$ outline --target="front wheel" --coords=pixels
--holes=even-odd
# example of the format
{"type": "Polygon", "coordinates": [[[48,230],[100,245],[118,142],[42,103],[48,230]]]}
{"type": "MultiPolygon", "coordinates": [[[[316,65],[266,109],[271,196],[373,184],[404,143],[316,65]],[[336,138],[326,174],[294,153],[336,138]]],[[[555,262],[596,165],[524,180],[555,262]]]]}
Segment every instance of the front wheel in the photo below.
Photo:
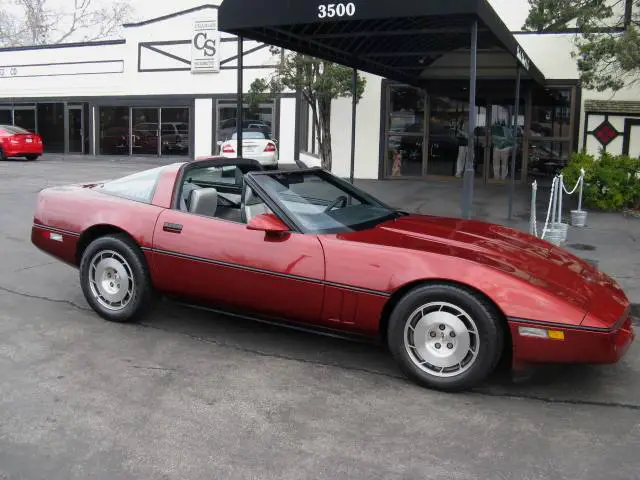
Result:
{"type": "Polygon", "coordinates": [[[470,389],[481,383],[495,368],[500,358],[504,342],[504,333],[499,314],[493,306],[482,297],[463,288],[451,285],[442,284],[422,286],[411,291],[398,302],[391,315],[388,328],[389,347],[404,373],[421,385],[443,391],[457,391],[470,389]]]}
{"type": "Polygon", "coordinates": [[[147,313],[155,303],[157,297],[151,282],[150,276],[144,256],[136,244],[124,235],[108,235],[95,240],[88,246],[83,254],[80,267],[80,281],[84,296],[93,309],[102,317],[108,320],[116,322],[128,322],[140,319],[147,313]]]}
{"type": "Polygon", "coordinates": [[[34,161],[40,156],[38,155],[27,155],[25,158],[30,161],[34,161]]]}

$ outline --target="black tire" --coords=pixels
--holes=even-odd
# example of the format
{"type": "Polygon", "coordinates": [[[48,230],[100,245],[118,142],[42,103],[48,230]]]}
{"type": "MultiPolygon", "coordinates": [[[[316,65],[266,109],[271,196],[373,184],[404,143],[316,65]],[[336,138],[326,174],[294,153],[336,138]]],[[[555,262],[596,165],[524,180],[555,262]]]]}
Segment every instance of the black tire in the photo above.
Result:
{"type": "Polygon", "coordinates": [[[138,321],[151,311],[157,302],[158,296],[153,287],[146,261],[142,252],[134,241],[124,234],[114,234],[101,237],[93,241],[85,250],[82,257],[80,267],[80,281],[83,293],[90,306],[104,319],[115,322],[129,322],[138,321]],[[106,300],[100,297],[98,284],[92,281],[92,263],[100,253],[107,258],[115,251],[115,260],[124,259],[127,265],[121,264],[133,279],[133,288],[131,294],[127,296],[127,303],[110,309],[104,304],[106,300]]]}
{"type": "Polygon", "coordinates": [[[4,152],[2,148],[0,146],[0,161],[4,161],[7,160],[7,157],[6,157],[4,152]]]}
{"type": "Polygon", "coordinates": [[[38,159],[36,158],[39,158],[39,155],[27,155],[25,158],[30,161],[34,161],[38,159]]]}
{"type": "MultiPolygon", "coordinates": [[[[406,294],[398,303],[392,312],[388,326],[387,336],[390,350],[404,373],[419,384],[432,389],[451,392],[471,389],[479,385],[494,371],[502,354],[505,336],[504,325],[501,315],[491,303],[468,289],[446,284],[433,284],[415,288],[406,294]],[[426,341],[419,346],[429,359],[430,353],[452,355],[444,348],[451,348],[455,355],[464,355],[464,333],[456,333],[457,329],[438,321],[426,330],[424,325],[430,325],[427,320],[418,331],[421,313],[412,314],[423,306],[431,304],[432,313],[440,314],[435,305],[439,302],[445,306],[440,309],[447,313],[452,317],[441,317],[450,320],[455,327],[454,316],[464,322],[472,321],[478,336],[466,334],[471,345],[458,365],[436,372],[442,366],[429,363],[418,366],[424,360],[417,349],[404,345],[417,340],[414,335],[425,335],[426,341]],[[468,315],[456,316],[457,311],[463,311],[468,315]],[[410,321],[416,329],[412,329],[407,326],[410,321]],[[476,337],[479,342],[473,348],[476,337]],[[450,336],[455,337],[452,344],[450,336]]],[[[434,357],[434,362],[448,362],[434,357]]]]}

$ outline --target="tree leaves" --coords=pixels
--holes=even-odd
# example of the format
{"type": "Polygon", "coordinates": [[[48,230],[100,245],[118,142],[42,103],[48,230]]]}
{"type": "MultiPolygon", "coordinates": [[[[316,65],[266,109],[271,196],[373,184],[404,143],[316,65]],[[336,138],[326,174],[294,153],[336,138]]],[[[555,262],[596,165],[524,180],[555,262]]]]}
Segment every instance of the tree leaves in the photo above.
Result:
{"type": "Polygon", "coordinates": [[[576,49],[571,54],[576,60],[581,80],[586,88],[599,91],[612,90],[616,91],[634,85],[640,78],[640,34],[638,30],[640,19],[638,11],[640,7],[640,0],[630,0],[632,8],[630,17],[626,17],[626,0],[529,0],[531,9],[524,26],[525,29],[540,32],[565,32],[575,30],[574,44],[576,49]]]}

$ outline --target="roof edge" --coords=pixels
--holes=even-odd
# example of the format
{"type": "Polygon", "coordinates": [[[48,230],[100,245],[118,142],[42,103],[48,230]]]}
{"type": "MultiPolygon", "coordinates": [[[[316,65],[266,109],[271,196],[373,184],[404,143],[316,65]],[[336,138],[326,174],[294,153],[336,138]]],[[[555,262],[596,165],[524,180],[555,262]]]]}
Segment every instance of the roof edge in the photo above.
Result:
{"type": "Polygon", "coordinates": [[[168,14],[158,17],[153,18],[139,22],[133,23],[126,23],[122,25],[125,28],[139,27],[177,17],[186,14],[206,9],[219,9],[219,6],[211,4],[202,5],[179,11],[168,14]]]}
{"type": "Polygon", "coordinates": [[[22,51],[31,50],[58,49],[63,48],[86,47],[91,47],[126,44],[126,39],[115,39],[113,40],[107,40],[83,42],[76,42],[56,44],[34,45],[25,46],[5,47],[0,48],[0,52],[22,51]]]}

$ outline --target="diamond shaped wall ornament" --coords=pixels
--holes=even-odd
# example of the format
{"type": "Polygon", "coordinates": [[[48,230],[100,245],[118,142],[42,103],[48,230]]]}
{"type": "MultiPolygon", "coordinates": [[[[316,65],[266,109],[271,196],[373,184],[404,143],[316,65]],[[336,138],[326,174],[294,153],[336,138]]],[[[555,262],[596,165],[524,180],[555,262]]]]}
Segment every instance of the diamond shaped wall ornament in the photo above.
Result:
{"type": "Polygon", "coordinates": [[[593,132],[593,134],[600,143],[605,147],[608,145],[616,138],[620,135],[619,133],[608,120],[604,120],[593,132]]]}

